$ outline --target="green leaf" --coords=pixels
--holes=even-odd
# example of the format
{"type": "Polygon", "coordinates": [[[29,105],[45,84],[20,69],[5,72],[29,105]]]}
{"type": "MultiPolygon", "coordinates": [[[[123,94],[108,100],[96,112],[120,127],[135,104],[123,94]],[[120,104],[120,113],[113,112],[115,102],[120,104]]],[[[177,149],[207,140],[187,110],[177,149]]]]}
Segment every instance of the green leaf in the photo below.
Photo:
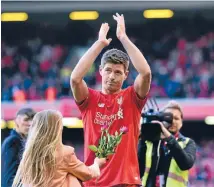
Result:
{"type": "Polygon", "coordinates": [[[99,147],[102,147],[104,143],[103,141],[103,137],[102,139],[100,139],[99,143],[99,147]]]}
{"type": "Polygon", "coordinates": [[[112,135],[111,138],[111,146],[114,146],[115,138],[117,136],[112,135]]]}
{"type": "Polygon", "coordinates": [[[107,137],[109,144],[111,140],[110,138],[111,138],[109,134],[107,134],[107,137]]]}
{"type": "Polygon", "coordinates": [[[105,149],[106,148],[107,140],[106,136],[104,136],[103,139],[103,147],[101,148],[105,149]]]}
{"type": "Polygon", "coordinates": [[[109,146],[111,146],[113,141],[112,137],[113,136],[109,135],[109,143],[108,141],[109,146]]]}
{"type": "Polygon", "coordinates": [[[117,140],[116,146],[117,145],[119,145],[122,139],[122,137],[119,137],[117,140]]]}
{"type": "Polygon", "coordinates": [[[103,149],[102,151],[101,147],[98,147],[98,151],[99,153],[103,153],[103,149]]]}
{"type": "Polygon", "coordinates": [[[103,143],[107,142],[106,141],[106,136],[103,136],[103,143]]]}
{"type": "Polygon", "coordinates": [[[94,145],[89,145],[88,147],[91,151],[96,152],[98,151],[97,147],[94,145]]]}

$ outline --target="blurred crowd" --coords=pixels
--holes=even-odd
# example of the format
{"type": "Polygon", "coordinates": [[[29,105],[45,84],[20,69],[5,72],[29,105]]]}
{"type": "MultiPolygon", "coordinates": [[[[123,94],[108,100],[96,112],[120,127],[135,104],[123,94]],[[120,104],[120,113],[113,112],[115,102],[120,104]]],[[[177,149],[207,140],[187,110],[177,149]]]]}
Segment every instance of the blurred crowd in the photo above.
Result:
{"type": "Polygon", "coordinates": [[[214,147],[214,140],[210,141],[202,141],[198,147],[196,158],[196,161],[193,168],[190,171],[190,186],[197,187],[212,187],[214,183],[214,151],[213,153],[214,147]]]}
{"type": "Polygon", "coordinates": [[[5,101],[15,100],[16,98],[21,96],[29,100],[39,100],[47,98],[49,92],[49,94],[53,99],[63,94],[63,88],[67,83],[69,88],[69,80],[70,72],[68,69],[66,72],[66,66],[62,64],[62,60],[64,53],[64,48],[59,45],[55,46],[43,45],[41,39],[36,39],[31,41],[27,40],[24,46],[17,46],[11,47],[6,45],[2,41],[2,82],[3,80],[2,89],[2,100],[5,101]]]}
{"type": "MultiPolygon", "coordinates": [[[[96,33],[99,27],[92,29],[86,24],[70,26],[65,28],[66,31],[59,30],[55,31],[51,26],[43,25],[41,26],[35,25],[25,29],[20,25],[13,26],[17,29],[17,38],[10,34],[12,26],[3,25],[1,48],[2,84],[1,100],[4,101],[18,100],[22,101],[27,100],[40,100],[42,99],[53,100],[64,97],[71,96],[69,81],[71,72],[80,58],[96,39],[96,33]],[[84,34],[79,31],[80,29],[89,30],[84,34]],[[72,35],[70,31],[75,32],[72,35]]],[[[205,21],[200,24],[193,20],[189,24],[177,20],[180,25],[175,27],[176,22],[158,22],[146,23],[141,26],[128,26],[127,33],[132,41],[135,43],[144,54],[151,67],[153,76],[151,90],[150,92],[151,96],[172,98],[199,98],[197,97],[207,98],[214,97],[214,33],[205,21]]],[[[98,70],[100,62],[98,58],[89,71],[85,79],[89,87],[97,89],[101,89],[101,78],[98,70]]],[[[133,83],[137,73],[131,64],[129,75],[123,86],[126,87],[133,83]]],[[[113,37],[112,45],[109,48],[115,47],[124,50],[119,42],[113,37]]],[[[109,35],[115,35],[113,28],[109,35]]]]}
{"type": "MultiPolygon", "coordinates": [[[[177,43],[176,48],[171,51],[167,59],[155,59],[151,63],[153,75],[152,92],[151,94],[161,97],[186,97],[190,98],[201,97],[205,98],[208,97],[214,97],[214,36],[214,32],[206,35],[202,36],[197,40],[193,42],[190,42],[184,38],[179,38],[177,43]]],[[[156,46],[160,48],[162,46],[156,46]]]]}

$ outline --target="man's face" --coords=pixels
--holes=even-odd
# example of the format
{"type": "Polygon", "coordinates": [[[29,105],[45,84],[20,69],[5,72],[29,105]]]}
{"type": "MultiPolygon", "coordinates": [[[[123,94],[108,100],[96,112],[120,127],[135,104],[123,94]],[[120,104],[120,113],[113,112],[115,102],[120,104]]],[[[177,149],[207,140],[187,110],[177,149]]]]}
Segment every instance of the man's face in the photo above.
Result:
{"type": "Polygon", "coordinates": [[[128,71],[125,72],[125,68],[124,65],[120,64],[118,64],[106,63],[103,68],[101,66],[100,69],[100,73],[102,77],[102,82],[104,90],[107,90],[111,92],[111,93],[115,93],[119,91],[122,87],[124,81],[127,77],[128,73],[128,71]]]}
{"type": "Polygon", "coordinates": [[[173,114],[173,120],[172,124],[169,128],[168,130],[172,133],[176,133],[180,131],[178,130],[180,130],[182,126],[182,122],[181,113],[179,110],[175,109],[166,109],[165,112],[169,112],[173,114]]]}
{"type": "Polygon", "coordinates": [[[27,135],[32,122],[32,119],[28,119],[30,118],[26,115],[18,115],[15,121],[16,123],[16,128],[17,132],[26,136],[27,135]]]}

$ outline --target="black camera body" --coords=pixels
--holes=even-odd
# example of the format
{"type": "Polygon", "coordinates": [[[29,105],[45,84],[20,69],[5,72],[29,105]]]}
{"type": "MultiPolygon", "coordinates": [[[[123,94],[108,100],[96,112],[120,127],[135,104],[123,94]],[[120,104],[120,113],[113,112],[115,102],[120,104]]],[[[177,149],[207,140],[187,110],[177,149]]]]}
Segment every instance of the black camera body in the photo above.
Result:
{"type": "Polygon", "coordinates": [[[143,121],[141,125],[141,137],[146,140],[151,141],[161,140],[160,139],[161,132],[161,128],[160,124],[156,123],[150,123],[153,121],[158,121],[162,122],[167,129],[172,125],[173,118],[173,114],[171,113],[166,112],[154,111],[154,109],[149,109],[149,110],[141,114],[143,121]]]}

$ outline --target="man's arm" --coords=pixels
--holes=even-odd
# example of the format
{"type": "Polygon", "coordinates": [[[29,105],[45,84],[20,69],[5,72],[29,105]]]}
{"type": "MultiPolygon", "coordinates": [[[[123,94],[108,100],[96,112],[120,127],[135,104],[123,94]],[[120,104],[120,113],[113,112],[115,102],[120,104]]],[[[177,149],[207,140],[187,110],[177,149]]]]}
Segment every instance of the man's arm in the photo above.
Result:
{"type": "Polygon", "coordinates": [[[181,170],[186,170],[190,169],[193,165],[195,161],[196,157],[196,146],[194,141],[190,139],[188,143],[184,149],[182,149],[176,140],[173,136],[169,136],[171,137],[167,138],[167,146],[169,147],[170,151],[170,152],[172,156],[175,160],[181,170]]]}
{"type": "Polygon", "coordinates": [[[100,168],[106,163],[106,159],[104,158],[95,158],[93,165],[87,166],[77,158],[73,148],[72,147],[72,151],[68,155],[64,157],[64,159],[66,163],[66,170],[70,173],[76,177],[80,180],[82,181],[86,181],[92,178],[99,177],[100,175],[100,168]]]}
{"type": "Polygon", "coordinates": [[[196,146],[194,141],[190,139],[188,143],[184,149],[181,148],[179,144],[176,140],[171,134],[164,126],[162,122],[156,121],[152,121],[155,123],[159,123],[161,127],[162,131],[161,136],[162,139],[166,139],[164,140],[167,141],[167,146],[169,147],[171,155],[175,160],[177,164],[181,170],[186,170],[190,169],[193,165],[195,161],[196,157],[196,146]]]}
{"type": "Polygon", "coordinates": [[[71,75],[70,82],[71,87],[73,94],[74,97],[77,102],[80,103],[87,98],[88,94],[88,89],[86,84],[84,80],[83,79],[84,77],[87,73],[96,59],[97,57],[101,52],[104,47],[109,45],[111,41],[111,38],[107,39],[106,37],[109,30],[109,27],[107,23],[103,23],[101,27],[99,33],[99,37],[98,39],[92,46],[84,55],[79,61],[75,68],[74,69],[71,75]]]}
{"type": "Polygon", "coordinates": [[[150,88],[151,80],[151,71],[150,67],[147,62],[140,50],[133,44],[126,34],[125,29],[125,23],[123,14],[120,16],[117,12],[116,16],[113,16],[114,18],[117,22],[117,36],[120,41],[127,52],[134,66],[138,72],[139,74],[136,78],[134,84],[134,88],[139,97],[144,98],[148,92],[150,88]]]}

